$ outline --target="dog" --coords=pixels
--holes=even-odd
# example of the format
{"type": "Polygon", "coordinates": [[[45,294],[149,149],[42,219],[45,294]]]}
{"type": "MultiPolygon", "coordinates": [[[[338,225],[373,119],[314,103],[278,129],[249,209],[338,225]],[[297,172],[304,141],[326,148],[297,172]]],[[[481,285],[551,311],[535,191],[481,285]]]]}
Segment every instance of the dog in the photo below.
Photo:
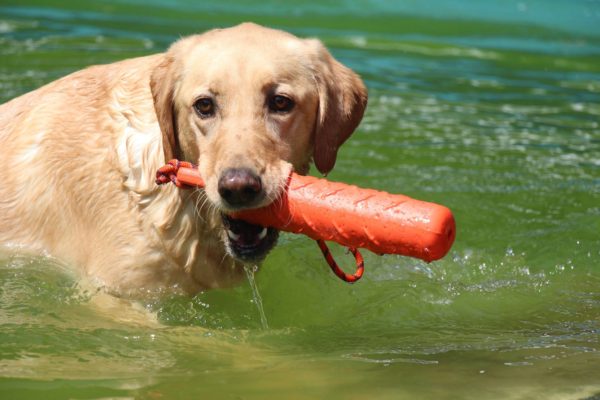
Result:
{"type": "Polygon", "coordinates": [[[228,212],[268,205],[282,194],[291,171],[306,175],[312,162],[323,175],[333,169],[338,149],[360,124],[367,102],[367,89],[358,75],[335,60],[318,39],[300,39],[289,33],[248,23],[225,29],[217,29],[178,40],[164,53],[86,68],[55,81],[0,106],[0,164],[3,180],[0,190],[0,243],[45,252],[73,266],[112,294],[125,297],[154,291],[175,290],[190,294],[212,288],[234,286],[243,276],[243,265],[261,262],[277,241],[278,231],[229,218],[228,212]],[[182,190],[172,185],[157,186],[154,181],[156,170],[172,157],[196,163],[207,186],[203,189],[182,190]]]}

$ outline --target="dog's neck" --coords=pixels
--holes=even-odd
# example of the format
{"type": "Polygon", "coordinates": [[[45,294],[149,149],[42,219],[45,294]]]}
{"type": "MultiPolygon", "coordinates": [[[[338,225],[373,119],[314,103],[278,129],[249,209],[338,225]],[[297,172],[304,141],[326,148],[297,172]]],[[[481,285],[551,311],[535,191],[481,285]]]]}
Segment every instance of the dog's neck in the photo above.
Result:
{"type": "Polygon", "coordinates": [[[192,193],[187,193],[172,185],[159,186],[154,182],[156,170],[164,163],[161,135],[158,126],[146,125],[138,129],[129,122],[117,146],[119,168],[123,178],[123,187],[128,191],[132,206],[138,208],[144,217],[140,223],[144,225],[145,231],[153,236],[153,245],[160,246],[179,264],[182,258],[186,259],[185,266],[186,270],[190,269],[193,262],[197,239],[195,219],[197,215],[194,210],[194,204],[191,200],[192,193]]]}

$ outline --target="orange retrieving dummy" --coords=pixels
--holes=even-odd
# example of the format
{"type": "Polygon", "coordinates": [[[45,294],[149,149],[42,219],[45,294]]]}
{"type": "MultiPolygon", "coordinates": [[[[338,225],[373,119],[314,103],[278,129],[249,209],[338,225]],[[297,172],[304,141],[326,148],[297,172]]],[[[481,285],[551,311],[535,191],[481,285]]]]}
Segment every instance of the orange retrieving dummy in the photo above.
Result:
{"type": "MultiPolygon", "coordinates": [[[[449,209],[437,204],[416,200],[406,196],[368,189],[359,188],[355,186],[292,173],[285,193],[280,199],[266,207],[233,213],[232,217],[242,219],[248,222],[289,232],[304,234],[316,240],[336,275],[349,282],[357,281],[362,274],[362,258],[356,249],[365,248],[377,254],[396,254],[418,258],[428,262],[443,258],[451,247],[456,234],[454,217],[449,209]],[[350,248],[357,260],[358,270],[354,275],[346,274],[336,266],[323,240],[333,241],[350,248]]],[[[178,187],[190,186],[203,187],[204,183],[197,169],[190,163],[172,160],[157,172],[157,183],[174,182],[178,187]]]]}

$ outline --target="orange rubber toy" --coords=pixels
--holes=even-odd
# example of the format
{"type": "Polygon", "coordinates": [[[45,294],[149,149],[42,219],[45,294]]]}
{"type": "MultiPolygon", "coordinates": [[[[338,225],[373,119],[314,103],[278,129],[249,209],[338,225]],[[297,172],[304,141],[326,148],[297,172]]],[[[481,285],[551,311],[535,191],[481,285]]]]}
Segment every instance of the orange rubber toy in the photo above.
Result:
{"type": "MultiPolygon", "coordinates": [[[[364,248],[378,254],[396,254],[418,258],[428,262],[439,259],[446,255],[454,241],[456,232],[454,218],[450,210],[442,205],[421,201],[402,195],[361,188],[351,185],[292,173],[286,193],[277,201],[264,208],[236,212],[231,216],[248,222],[289,232],[305,234],[321,243],[324,240],[336,242],[352,249],[364,248]]],[[[157,182],[161,183],[170,180],[180,186],[184,185],[202,187],[204,183],[197,169],[189,163],[173,160],[157,173],[157,182]],[[159,175],[164,168],[177,165],[169,170],[175,175],[161,182],[159,175]]]]}

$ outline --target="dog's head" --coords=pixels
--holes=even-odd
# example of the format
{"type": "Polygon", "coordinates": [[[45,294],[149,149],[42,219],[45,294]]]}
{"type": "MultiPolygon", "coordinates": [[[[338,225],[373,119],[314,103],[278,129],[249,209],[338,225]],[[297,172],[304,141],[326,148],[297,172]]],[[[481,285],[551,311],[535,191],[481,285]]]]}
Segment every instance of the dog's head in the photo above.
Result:
{"type": "MultiPolygon", "coordinates": [[[[177,158],[197,163],[206,184],[205,192],[209,202],[225,215],[229,211],[266,206],[281,194],[291,170],[306,174],[311,159],[322,174],[328,173],[334,166],[338,149],[352,133],[361,120],[367,101],[366,87],[356,74],[335,60],[319,41],[312,39],[302,40],[290,34],[246,23],[229,29],[217,30],[179,40],[165,53],[161,63],[155,68],[151,77],[151,87],[156,112],[163,136],[165,159],[177,158]]],[[[234,220],[225,216],[223,237],[231,255],[239,259],[256,261],[263,258],[276,241],[277,231],[234,220]]]]}

